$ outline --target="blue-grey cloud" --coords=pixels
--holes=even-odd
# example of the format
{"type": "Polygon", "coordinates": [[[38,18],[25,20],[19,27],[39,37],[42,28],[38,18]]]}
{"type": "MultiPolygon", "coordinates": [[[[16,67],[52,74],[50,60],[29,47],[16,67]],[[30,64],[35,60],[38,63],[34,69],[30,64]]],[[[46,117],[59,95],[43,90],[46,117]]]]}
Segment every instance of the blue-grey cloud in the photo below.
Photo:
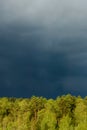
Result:
{"type": "Polygon", "coordinates": [[[86,11],[87,13],[86,5],[87,1],[76,0],[72,1],[66,0],[68,1],[60,0],[62,1],[53,0],[55,1],[49,0],[36,0],[38,1],[30,0],[8,0],[8,2],[5,0],[0,1],[0,87],[1,91],[0,95],[14,96],[23,96],[40,95],[48,97],[55,97],[59,94],[64,94],[69,92],[73,94],[80,94],[83,96],[87,94],[85,92],[86,90],[87,81],[86,83],[87,72],[87,58],[86,60],[87,54],[87,18],[86,11]]]}

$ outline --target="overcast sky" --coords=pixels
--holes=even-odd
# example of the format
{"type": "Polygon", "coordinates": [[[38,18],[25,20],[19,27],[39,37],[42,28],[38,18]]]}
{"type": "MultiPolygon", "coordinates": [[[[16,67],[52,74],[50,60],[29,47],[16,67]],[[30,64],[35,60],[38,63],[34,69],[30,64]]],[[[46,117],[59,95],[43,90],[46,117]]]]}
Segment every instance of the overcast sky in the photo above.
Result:
{"type": "Polygon", "coordinates": [[[40,96],[56,98],[59,95],[70,93],[74,95],[78,95],[85,96],[87,95],[87,5],[87,1],[85,0],[55,0],[0,0],[0,96],[8,96],[25,97],[29,97],[33,95],[40,96]]]}

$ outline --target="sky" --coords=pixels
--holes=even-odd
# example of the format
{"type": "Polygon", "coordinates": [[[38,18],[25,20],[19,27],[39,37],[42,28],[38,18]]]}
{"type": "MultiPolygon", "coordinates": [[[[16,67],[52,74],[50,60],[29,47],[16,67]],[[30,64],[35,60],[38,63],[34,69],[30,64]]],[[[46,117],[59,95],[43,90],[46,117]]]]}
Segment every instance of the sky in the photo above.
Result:
{"type": "Polygon", "coordinates": [[[54,98],[58,96],[70,93],[73,95],[79,95],[83,96],[83,97],[87,95],[87,5],[87,0],[60,0],[7,0],[0,0],[0,96],[19,97],[30,97],[33,95],[37,96],[41,96],[49,98],[54,98]]]}

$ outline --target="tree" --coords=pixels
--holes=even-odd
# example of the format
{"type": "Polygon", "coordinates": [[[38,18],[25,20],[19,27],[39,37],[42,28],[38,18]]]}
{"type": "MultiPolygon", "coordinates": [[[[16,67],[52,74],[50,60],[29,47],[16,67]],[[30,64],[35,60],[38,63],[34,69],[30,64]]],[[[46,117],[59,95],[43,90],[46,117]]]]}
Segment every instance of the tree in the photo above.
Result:
{"type": "Polygon", "coordinates": [[[44,116],[41,123],[41,129],[39,130],[56,130],[57,121],[56,118],[56,114],[49,110],[47,110],[44,114],[44,116]]]}
{"type": "Polygon", "coordinates": [[[78,124],[79,125],[75,127],[75,130],[87,130],[87,122],[81,122],[78,124]]]}
{"type": "Polygon", "coordinates": [[[60,121],[59,126],[59,130],[73,130],[73,127],[71,123],[71,117],[70,119],[69,115],[65,115],[67,116],[63,116],[60,121]]]}
{"type": "Polygon", "coordinates": [[[74,113],[76,121],[76,125],[77,125],[82,122],[87,122],[87,107],[84,102],[84,100],[80,97],[78,97],[76,101],[76,107],[74,113]]]}

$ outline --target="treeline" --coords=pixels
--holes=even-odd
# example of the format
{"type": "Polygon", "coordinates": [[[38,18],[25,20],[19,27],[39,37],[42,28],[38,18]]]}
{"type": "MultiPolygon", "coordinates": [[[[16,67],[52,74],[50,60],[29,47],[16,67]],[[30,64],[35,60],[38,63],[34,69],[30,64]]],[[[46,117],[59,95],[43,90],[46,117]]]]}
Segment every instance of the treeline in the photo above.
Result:
{"type": "Polygon", "coordinates": [[[37,97],[33,96],[30,98],[8,98],[6,97],[0,98],[0,130],[87,130],[87,97],[85,97],[84,99],[80,97],[81,96],[76,97],[69,94],[67,95],[65,95],[57,97],[54,101],[54,99],[48,99],[41,97],[37,97]]]}

